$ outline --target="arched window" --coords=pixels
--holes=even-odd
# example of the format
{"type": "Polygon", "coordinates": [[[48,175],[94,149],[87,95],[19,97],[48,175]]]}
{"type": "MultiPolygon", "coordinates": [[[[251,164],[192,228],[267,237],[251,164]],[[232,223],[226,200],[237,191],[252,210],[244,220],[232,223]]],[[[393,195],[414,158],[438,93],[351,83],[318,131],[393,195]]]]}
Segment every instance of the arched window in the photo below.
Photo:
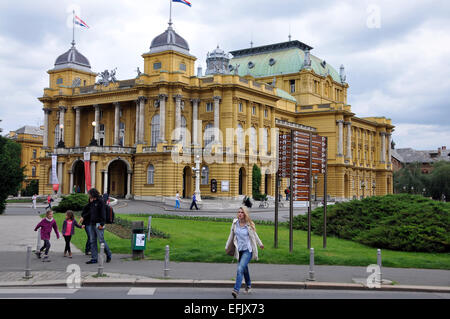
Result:
{"type": "Polygon", "coordinates": [[[154,184],[154,167],[151,163],[148,167],[147,172],[147,184],[154,184]]]}
{"type": "Polygon", "coordinates": [[[124,146],[125,134],[125,124],[124,122],[120,122],[119,127],[119,145],[123,147],[124,146]]]}
{"type": "Polygon", "coordinates": [[[54,134],[54,147],[56,148],[59,142],[61,134],[60,135],[60,130],[59,125],[58,123],[55,127],[54,134]]]}
{"type": "Polygon", "coordinates": [[[152,147],[156,147],[159,138],[160,132],[160,116],[161,115],[157,114],[153,116],[151,123],[151,145],[152,147]]]}
{"type": "Polygon", "coordinates": [[[237,127],[237,139],[238,151],[242,153],[245,152],[245,145],[244,136],[244,132],[243,128],[241,124],[238,124],[237,127]]]}
{"type": "Polygon", "coordinates": [[[204,136],[205,146],[205,147],[214,141],[214,127],[212,123],[208,123],[205,128],[204,136]]]}
{"type": "Polygon", "coordinates": [[[32,168],[32,177],[36,177],[36,168],[34,165],[32,168]]]}
{"type": "Polygon", "coordinates": [[[37,150],[35,149],[33,149],[32,154],[32,158],[35,159],[36,159],[37,155],[37,150]]]}
{"type": "Polygon", "coordinates": [[[208,185],[209,177],[209,167],[207,166],[203,166],[201,170],[201,185],[208,185]]]}

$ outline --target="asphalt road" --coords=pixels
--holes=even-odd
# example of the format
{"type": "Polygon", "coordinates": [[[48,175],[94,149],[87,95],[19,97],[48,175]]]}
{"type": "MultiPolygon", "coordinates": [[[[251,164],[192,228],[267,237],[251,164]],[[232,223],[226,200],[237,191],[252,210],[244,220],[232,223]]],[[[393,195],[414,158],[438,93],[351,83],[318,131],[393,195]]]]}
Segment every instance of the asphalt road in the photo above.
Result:
{"type": "MultiPolygon", "coordinates": [[[[0,288],[0,299],[18,298],[23,299],[31,298],[34,299],[190,299],[203,299],[234,300],[231,294],[231,289],[221,288],[164,288],[110,287],[102,288],[90,287],[84,288],[82,287],[78,289],[56,288],[0,288]]],[[[258,289],[247,295],[242,292],[238,297],[237,301],[247,302],[252,300],[269,299],[381,299],[450,299],[450,293],[397,292],[375,291],[358,291],[324,290],[286,289],[258,289]]]]}

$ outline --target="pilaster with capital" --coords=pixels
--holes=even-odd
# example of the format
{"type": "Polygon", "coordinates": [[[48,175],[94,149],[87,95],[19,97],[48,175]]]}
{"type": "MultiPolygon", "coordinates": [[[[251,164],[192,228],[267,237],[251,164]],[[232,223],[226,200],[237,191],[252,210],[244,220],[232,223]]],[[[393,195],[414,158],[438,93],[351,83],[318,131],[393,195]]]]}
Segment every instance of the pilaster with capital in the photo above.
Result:
{"type": "Polygon", "coordinates": [[[346,122],[344,123],[347,127],[347,137],[346,150],[346,154],[345,158],[346,160],[350,160],[352,159],[351,146],[352,133],[351,126],[351,122],[346,122]]]}
{"type": "Polygon", "coordinates": [[[191,100],[193,104],[193,116],[192,120],[193,120],[192,126],[193,130],[193,145],[199,145],[198,136],[198,127],[199,123],[198,122],[198,107],[200,100],[201,99],[195,98],[191,100]]]}
{"type": "Polygon", "coordinates": [[[168,97],[168,95],[164,94],[159,94],[158,99],[159,97],[160,117],[160,136],[159,138],[160,142],[165,143],[166,143],[165,133],[166,113],[166,100],[168,97]]]}
{"type": "Polygon", "coordinates": [[[96,124],[95,128],[95,132],[94,137],[98,144],[99,140],[99,132],[100,124],[99,126],[100,116],[100,106],[96,104],[97,105],[93,105],[93,106],[95,110],[95,120],[96,124]]]}
{"type": "Polygon", "coordinates": [[[340,157],[344,156],[343,155],[343,127],[344,121],[342,120],[337,120],[336,122],[338,125],[338,152],[337,156],[340,157]]]}
{"type": "Polygon", "coordinates": [[[177,93],[174,97],[175,101],[175,140],[178,141],[181,139],[181,103],[182,95],[178,94],[177,93]]]}
{"type": "Polygon", "coordinates": [[[145,140],[145,104],[147,100],[146,97],[142,96],[141,95],[138,99],[139,107],[139,133],[138,144],[145,144],[144,138],[145,140]]]}
{"type": "Polygon", "coordinates": [[[51,110],[47,108],[43,108],[44,114],[44,131],[43,142],[43,146],[44,148],[48,148],[48,143],[49,125],[49,115],[51,112],[51,110]]]}
{"type": "Polygon", "coordinates": [[[120,103],[116,102],[113,103],[113,104],[115,108],[115,112],[114,131],[114,146],[119,146],[119,131],[120,113],[120,103]]]}
{"type": "Polygon", "coordinates": [[[214,138],[216,143],[218,143],[220,134],[219,135],[220,125],[220,106],[221,96],[214,96],[214,138]]]}
{"type": "Polygon", "coordinates": [[[386,134],[385,132],[381,132],[380,134],[381,140],[381,150],[380,159],[381,163],[386,163],[386,134]]]}
{"type": "Polygon", "coordinates": [[[80,116],[81,108],[79,107],[74,107],[75,113],[75,147],[80,147],[80,116]]]}
{"type": "Polygon", "coordinates": [[[390,165],[392,156],[391,153],[391,147],[392,139],[392,135],[391,133],[387,133],[388,141],[387,148],[388,146],[388,161],[387,161],[390,165]]]}

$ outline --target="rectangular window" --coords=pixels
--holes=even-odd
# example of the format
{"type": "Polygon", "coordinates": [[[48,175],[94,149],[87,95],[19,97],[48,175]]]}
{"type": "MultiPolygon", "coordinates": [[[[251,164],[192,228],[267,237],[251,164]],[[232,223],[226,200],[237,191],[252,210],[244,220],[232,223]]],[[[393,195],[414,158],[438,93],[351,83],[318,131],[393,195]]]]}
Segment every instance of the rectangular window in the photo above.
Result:
{"type": "Polygon", "coordinates": [[[32,158],[35,159],[36,159],[37,155],[37,150],[35,149],[33,149],[33,153],[32,158]]]}
{"type": "Polygon", "coordinates": [[[153,66],[154,70],[156,70],[161,69],[162,65],[161,62],[156,62],[158,63],[154,63],[153,66]]]}
{"type": "Polygon", "coordinates": [[[252,115],[256,115],[256,108],[254,105],[252,108],[252,115]]]}
{"type": "Polygon", "coordinates": [[[184,63],[180,63],[180,67],[179,65],[180,70],[185,71],[186,71],[186,65],[184,63]]]}
{"type": "Polygon", "coordinates": [[[239,103],[239,112],[241,112],[242,114],[243,110],[243,104],[241,103],[239,103]]]}
{"type": "Polygon", "coordinates": [[[208,102],[207,104],[206,102],[206,112],[213,112],[213,104],[212,102],[208,102]]]}
{"type": "Polygon", "coordinates": [[[56,82],[56,84],[63,84],[63,79],[62,78],[58,78],[56,82]]]}
{"type": "Polygon", "coordinates": [[[295,80],[290,80],[290,92],[293,93],[295,92],[295,80]]]}
{"type": "Polygon", "coordinates": [[[268,111],[266,108],[264,111],[264,117],[267,118],[268,116],[268,111]]]}

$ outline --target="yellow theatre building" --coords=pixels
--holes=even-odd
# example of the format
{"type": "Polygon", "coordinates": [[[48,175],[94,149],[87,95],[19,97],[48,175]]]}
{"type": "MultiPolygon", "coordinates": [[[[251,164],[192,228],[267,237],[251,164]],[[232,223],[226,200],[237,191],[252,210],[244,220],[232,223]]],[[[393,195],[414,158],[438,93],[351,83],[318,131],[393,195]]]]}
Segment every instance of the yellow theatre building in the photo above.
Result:
{"type": "MultiPolygon", "coordinates": [[[[262,178],[261,192],[273,197],[275,193],[275,167],[277,152],[277,128],[282,132],[289,126],[311,131],[328,138],[328,187],[330,200],[342,200],[392,193],[392,168],[389,144],[394,127],[385,117],[358,118],[347,103],[348,86],[343,66],[338,72],[330,65],[310,53],[311,47],[299,41],[291,41],[233,51],[226,53],[218,47],[207,55],[205,75],[200,67],[195,71],[195,57],[189,53],[189,44],[169,25],[167,30],[153,39],[149,52],[142,54],[145,69],[132,79],[116,80],[115,71],[93,72],[89,60],[77,50],[74,43],[68,51],[57,58],[54,66],[49,72],[49,86],[39,100],[43,103],[44,119],[43,149],[40,161],[40,194],[51,193],[51,155],[57,155],[57,171],[61,194],[71,193],[74,184],[85,190],[83,153],[89,152],[92,186],[113,196],[147,200],[161,200],[175,195],[178,190],[182,197],[191,197],[196,190],[202,198],[240,199],[252,193],[252,168],[255,163],[261,168],[262,178]]],[[[323,196],[323,180],[320,174],[316,190],[319,197],[323,196]]],[[[288,180],[283,178],[281,188],[286,187],[288,180]]]]}

